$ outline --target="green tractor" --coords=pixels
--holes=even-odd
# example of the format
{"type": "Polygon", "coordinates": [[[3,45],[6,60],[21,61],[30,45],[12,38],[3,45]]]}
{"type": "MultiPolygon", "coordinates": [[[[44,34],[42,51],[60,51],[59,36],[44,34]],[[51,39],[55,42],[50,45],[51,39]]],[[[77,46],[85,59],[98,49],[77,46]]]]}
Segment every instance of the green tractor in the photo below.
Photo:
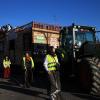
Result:
{"type": "Polygon", "coordinates": [[[61,46],[59,50],[63,52],[65,55],[63,62],[63,66],[64,66],[63,70],[64,76],[70,76],[77,77],[78,80],[82,88],[83,88],[91,93],[91,94],[100,95],[100,49],[98,45],[96,43],[96,32],[95,27],[85,26],[81,26],[73,24],[71,26],[67,27],[63,27],[60,33],[61,33],[60,44],[61,46]]]}

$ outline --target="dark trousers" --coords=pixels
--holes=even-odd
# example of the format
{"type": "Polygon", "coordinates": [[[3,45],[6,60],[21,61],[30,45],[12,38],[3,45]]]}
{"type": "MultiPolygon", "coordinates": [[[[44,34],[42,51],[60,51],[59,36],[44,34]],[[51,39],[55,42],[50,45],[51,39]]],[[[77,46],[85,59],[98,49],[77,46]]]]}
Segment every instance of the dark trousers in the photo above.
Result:
{"type": "MultiPolygon", "coordinates": [[[[57,97],[59,94],[60,93],[55,91],[60,90],[61,90],[61,86],[60,79],[59,71],[51,71],[51,73],[49,75],[50,86],[50,90],[51,96],[54,92],[57,97]]],[[[57,100],[58,100],[58,99],[54,99],[57,100]]],[[[60,100],[61,99],[59,99],[59,100],[60,100]]]]}
{"type": "Polygon", "coordinates": [[[30,87],[31,83],[32,85],[33,77],[33,73],[32,69],[29,69],[25,70],[25,85],[24,83],[25,87],[30,87]]]}
{"type": "Polygon", "coordinates": [[[8,67],[6,68],[4,68],[4,78],[9,78],[10,76],[10,68],[8,67]]]}

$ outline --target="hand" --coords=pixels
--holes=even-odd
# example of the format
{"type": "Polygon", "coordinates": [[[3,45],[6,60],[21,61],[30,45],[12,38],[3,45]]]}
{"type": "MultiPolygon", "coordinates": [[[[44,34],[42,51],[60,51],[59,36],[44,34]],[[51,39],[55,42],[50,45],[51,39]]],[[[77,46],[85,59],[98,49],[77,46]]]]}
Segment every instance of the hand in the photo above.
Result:
{"type": "Polygon", "coordinates": [[[51,71],[48,71],[48,74],[51,74],[51,71]]]}
{"type": "Polygon", "coordinates": [[[24,69],[25,72],[27,70],[25,66],[24,69]]]}
{"type": "Polygon", "coordinates": [[[24,66],[24,70],[26,70],[26,66],[24,66]]]}

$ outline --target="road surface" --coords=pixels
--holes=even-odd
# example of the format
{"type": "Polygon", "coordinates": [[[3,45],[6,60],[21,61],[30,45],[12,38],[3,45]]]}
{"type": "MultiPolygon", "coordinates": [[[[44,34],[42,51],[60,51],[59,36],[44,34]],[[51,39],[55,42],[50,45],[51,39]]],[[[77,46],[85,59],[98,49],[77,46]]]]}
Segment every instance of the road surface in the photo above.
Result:
{"type": "MultiPolygon", "coordinates": [[[[40,87],[42,86],[38,84],[41,84],[41,83],[40,80],[38,80],[33,83],[34,85],[29,88],[23,88],[23,85],[19,83],[20,82],[14,80],[10,80],[0,79],[0,100],[50,100],[49,96],[47,94],[47,88],[46,90],[45,86],[44,87],[40,87]]],[[[100,100],[100,98],[98,97],[94,98],[90,96],[78,93],[63,91],[61,93],[61,100],[100,100]]],[[[45,85],[45,84],[44,84],[41,85],[45,85]]]]}

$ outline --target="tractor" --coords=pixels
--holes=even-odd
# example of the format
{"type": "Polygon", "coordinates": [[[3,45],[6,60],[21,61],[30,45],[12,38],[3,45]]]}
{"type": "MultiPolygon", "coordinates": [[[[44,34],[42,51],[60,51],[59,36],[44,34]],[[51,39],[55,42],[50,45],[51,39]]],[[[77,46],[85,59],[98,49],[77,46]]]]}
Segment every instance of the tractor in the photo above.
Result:
{"type": "Polygon", "coordinates": [[[64,67],[62,72],[63,72],[65,77],[68,76],[76,77],[78,80],[82,88],[92,94],[99,95],[100,95],[100,45],[96,43],[96,29],[95,27],[87,26],[83,26],[72,24],[72,25],[67,27],[63,27],[60,32],[60,46],[59,51],[63,52],[65,56],[63,61],[63,65],[64,67]]]}

